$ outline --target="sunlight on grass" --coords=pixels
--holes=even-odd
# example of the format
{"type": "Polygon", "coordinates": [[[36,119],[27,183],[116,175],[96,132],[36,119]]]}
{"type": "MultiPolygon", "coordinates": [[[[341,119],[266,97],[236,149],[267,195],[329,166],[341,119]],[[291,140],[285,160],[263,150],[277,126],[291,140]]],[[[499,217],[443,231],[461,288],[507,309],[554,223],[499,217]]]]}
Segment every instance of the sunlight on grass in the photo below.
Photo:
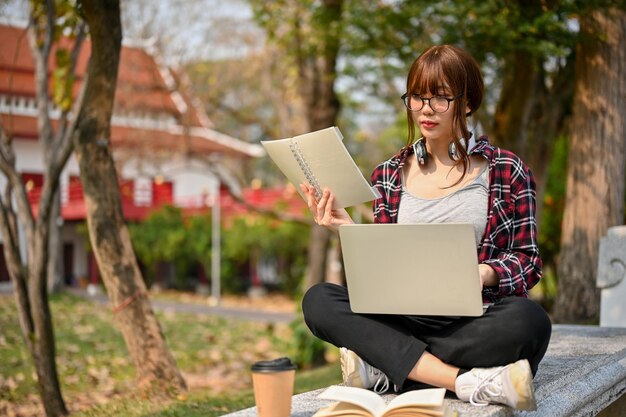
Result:
{"type": "MultiPolygon", "coordinates": [[[[110,310],[70,294],[60,294],[50,298],[57,344],[57,364],[64,397],[71,412],[77,416],[217,416],[254,405],[249,368],[254,361],[292,355],[291,332],[287,324],[276,325],[232,320],[219,317],[167,311],[157,314],[173,355],[190,388],[189,392],[177,400],[163,402],[148,398],[137,398],[134,393],[134,369],[121,335],[114,326],[114,317],[110,310]]],[[[33,368],[20,332],[17,311],[13,297],[5,294],[0,297],[0,415],[7,414],[8,407],[19,408],[21,415],[37,415],[41,412],[33,368]]],[[[310,371],[297,371],[295,391],[302,392],[340,382],[340,368],[336,363],[310,371]]]]}

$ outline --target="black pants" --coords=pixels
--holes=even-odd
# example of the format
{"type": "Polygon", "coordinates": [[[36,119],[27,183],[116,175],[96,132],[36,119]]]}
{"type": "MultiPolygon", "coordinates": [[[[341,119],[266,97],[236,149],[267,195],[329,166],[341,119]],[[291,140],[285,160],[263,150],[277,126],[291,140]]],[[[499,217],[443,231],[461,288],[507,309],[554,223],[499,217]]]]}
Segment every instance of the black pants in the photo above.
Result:
{"type": "Polygon", "coordinates": [[[361,358],[387,375],[393,384],[406,390],[414,388],[415,383],[405,379],[425,350],[446,363],[461,368],[502,366],[523,359],[528,359],[534,376],[546,351],[551,333],[551,322],[543,309],[533,301],[519,297],[507,297],[490,306],[482,317],[455,317],[358,314],[351,312],[347,289],[339,285],[324,283],[310,288],[304,296],[302,305],[305,322],[314,335],[338,347],[345,347],[357,353],[361,358]]]}

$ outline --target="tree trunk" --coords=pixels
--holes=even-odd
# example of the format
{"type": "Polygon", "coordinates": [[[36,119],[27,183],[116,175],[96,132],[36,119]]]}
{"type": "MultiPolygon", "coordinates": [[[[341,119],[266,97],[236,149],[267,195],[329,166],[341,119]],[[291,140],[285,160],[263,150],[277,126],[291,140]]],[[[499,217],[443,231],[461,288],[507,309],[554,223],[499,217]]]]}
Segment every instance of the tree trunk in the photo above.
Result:
{"type": "Polygon", "coordinates": [[[29,286],[26,285],[27,280],[24,274],[26,270],[16,255],[19,253],[16,247],[7,250],[7,229],[2,226],[2,233],[5,238],[5,248],[4,252],[11,279],[14,285],[14,291],[22,334],[29,352],[33,360],[33,364],[37,375],[37,383],[45,412],[47,417],[67,416],[68,412],[61,393],[55,359],[55,341],[45,282],[45,271],[42,256],[31,256],[29,286]]]}
{"type": "Polygon", "coordinates": [[[543,211],[543,198],[547,180],[547,171],[552,158],[555,144],[558,136],[565,133],[566,121],[571,114],[571,104],[574,91],[574,70],[575,62],[573,57],[569,57],[566,62],[550,80],[550,89],[546,85],[546,75],[543,70],[538,78],[539,87],[536,91],[538,98],[529,122],[527,151],[524,160],[531,168],[536,182],[537,203],[535,216],[540,228],[543,211]]]}
{"type": "Polygon", "coordinates": [[[37,240],[31,247],[29,254],[29,283],[28,290],[34,333],[30,334],[35,337],[32,343],[32,354],[37,375],[37,380],[45,411],[48,417],[57,416],[64,416],[69,414],[62,397],[59,383],[55,357],[55,343],[51,312],[49,307],[47,287],[48,229],[49,225],[40,223],[38,219],[37,240]]]}
{"type": "Polygon", "coordinates": [[[46,280],[48,249],[48,232],[49,228],[44,209],[39,213],[35,229],[28,243],[28,264],[23,263],[20,257],[16,230],[10,226],[12,214],[7,209],[11,203],[2,202],[0,230],[4,239],[4,253],[11,279],[14,285],[16,303],[18,307],[20,326],[25,343],[31,355],[37,378],[37,384],[47,417],[67,416],[68,412],[62,397],[55,360],[55,342],[51,314],[49,307],[46,280]]]}
{"type": "Polygon", "coordinates": [[[597,266],[599,238],[606,234],[609,227],[621,224],[624,214],[624,203],[626,128],[626,32],[626,12],[614,8],[604,12],[594,11],[581,17],[580,39],[576,51],[576,81],[572,131],[569,150],[566,204],[563,221],[560,258],[558,265],[559,289],[554,314],[556,321],[585,323],[597,320],[599,315],[599,294],[595,285],[597,266]]]}
{"type": "MultiPolygon", "coordinates": [[[[533,172],[537,186],[537,200],[536,215],[537,223],[541,222],[543,199],[546,181],[545,175],[550,161],[557,136],[563,127],[564,115],[569,109],[569,101],[573,83],[567,73],[571,64],[566,65],[551,80],[543,69],[544,61],[527,49],[517,49],[510,52],[505,58],[503,67],[502,88],[496,108],[491,134],[497,144],[516,153],[526,162],[533,172]]],[[[532,0],[520,0],[518,6],[524,20],[531,22],[544,14],[546,5],[544,1],[532,0]]]]}
{"type": "Polygon", "coordinates": [[[80,169],[87,209],[88,226],[91,244],[119,326],[136,369],[138,382],[141,388],[149,388],[171,393],[186,389],[185,383],[168,349],[160,327],[147,296],[146,287],[141,275],[123,216],[117,176],[110,148],[110,126],[122,39],[119,4],[117,0],[102,1],[92,0],[82,0],[83,9],[90,31],[92,43],[92,55],[89,63],[85,96],[85,104],[78,118],[78,128],[73,140],[80,169]]]}
{"type": "MultiPolygon", "coordinates": [[[[537,200],[536,215],[537,223],[541,222],[547,168],[550,163],[556,138],[563,131],[565,119],[570,110],[571,97],[573,89],[573,62],[569,59],[564,67],[559,68],[557,73],[548,74],[544,69],[545,58],[541,58],[527,49],[517,49],[510,52],[505,58],[503,67],[502,88],[496,108],[491,134],[497,144],[516,153],[526,162],[533,172],[537,186],[537,200]]],[[[552,4],[546,6],[545,2],[536,0],[519,0],[517,5],[524,21],[532,22],[544,14],[547,8],[553,8],[552,4]]]]}
{"type": "Polygon", "coordinates": [[[539,67],[540,63],[527,50],[515,50],[505,59],[502,92],[496,107],[492,132],[496,143],[501,146],[518,154],[521,158],[525,159],[528,123],[535,103],[535,90],[538,84],[539,67]]]}
{"type": "Polygon", "coordinates": [[[549,163],[556,137],[556,131],[552,132],[550,128],[558,126],[551,124],[554,119],[546,120],[547,115],[557,113],[564,108],[556,105],[561,103],[546,90],[544,76],[540,63],[528,51],[514,51],[505,59],[502,90],[496,108],[491,135],[497,145],[514,152],[528,164],[534,174],[537,185],[537,206],[536,213],[538,224],[540,220],[545,184],[545,173],[549,163]],[[551,100],[546,104],[543,99],[551,100]]]}
{"type": "Polygon", "coordinates": [[[58,222],[61,217],[61,203],[60,192],[57,191],[52,203],[50,219],[49,244],[49,255],[47,269],[47,284],[49,293],[55,293],[60,291],[64,286],[63,253],[63,239],[61,233],[61,226],[58,222]]]}
{"type": "Polygon", "coordinates": [[[305,291],[312,286],[325,280],[328,263],[328,258],[327,256],[330,245],[331,232],[324,227],[317,225],[313,225],[311,231],[308,248],[308,267],[307,274],[305,278],[304,289],[305,291]]]}

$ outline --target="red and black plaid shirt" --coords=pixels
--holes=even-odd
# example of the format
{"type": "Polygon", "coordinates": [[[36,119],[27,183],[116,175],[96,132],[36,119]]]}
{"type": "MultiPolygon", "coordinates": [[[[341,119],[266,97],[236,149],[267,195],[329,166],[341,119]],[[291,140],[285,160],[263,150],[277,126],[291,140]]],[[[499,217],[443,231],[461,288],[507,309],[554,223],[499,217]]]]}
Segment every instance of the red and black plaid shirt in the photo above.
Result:
{"type": "MultiPolygon", "coordinates": [[[[478,251],[479,262],[490,265],[495,271],[499,279],[499,286],[483,288],[483,297],[485,302],[493,302],[501,298],[512,295],[527,297],[529,290],[540,280],[542,264],[537,243],[537,226],[535,218],[535,203],[536,199],[535,182],[531,172],[521,159],[511,152],[490,145],[484,136],[477,141],[470,154],[480,154],[489,161],[489,201],[487,223],[478,251]]],[[[413,154],[412,146],[406,146],[396,155],[377,166],[371,177],[372,185],[378,189],[382,197],[375,200],[373,206],[375,223],[396,223],[401,196],[402,182],[401,169],[408,157],[413,154]]]]}

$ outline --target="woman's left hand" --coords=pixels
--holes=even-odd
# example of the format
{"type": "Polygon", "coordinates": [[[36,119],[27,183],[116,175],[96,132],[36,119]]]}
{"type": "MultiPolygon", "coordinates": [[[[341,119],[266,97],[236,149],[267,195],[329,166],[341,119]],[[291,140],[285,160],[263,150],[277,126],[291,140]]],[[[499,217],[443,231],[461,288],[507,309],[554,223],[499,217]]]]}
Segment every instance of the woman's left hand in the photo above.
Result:
{"type": "Polygon", "coordinates": [[[341,224],[350,224],[354,223],[353,221],[345,209],[333,209],[334,197],[328,189],[324,189],[321,197],[319,201],[317,199],[314,188],[304,184],[300,184],[300,187],[306,196],[307,200],[307,204],[313,216],[316,223],[321,226],[324,226],[332,230],[336,231],[341,224]]]}
{"type": "Polygon", "coordinates": [[[492,287],[497,286],[499,282],[498,277],[494,269],[490,266],[486,264],[479,264],[479,275],[481,283],[481,288],[488,287],[492,287]]]}

